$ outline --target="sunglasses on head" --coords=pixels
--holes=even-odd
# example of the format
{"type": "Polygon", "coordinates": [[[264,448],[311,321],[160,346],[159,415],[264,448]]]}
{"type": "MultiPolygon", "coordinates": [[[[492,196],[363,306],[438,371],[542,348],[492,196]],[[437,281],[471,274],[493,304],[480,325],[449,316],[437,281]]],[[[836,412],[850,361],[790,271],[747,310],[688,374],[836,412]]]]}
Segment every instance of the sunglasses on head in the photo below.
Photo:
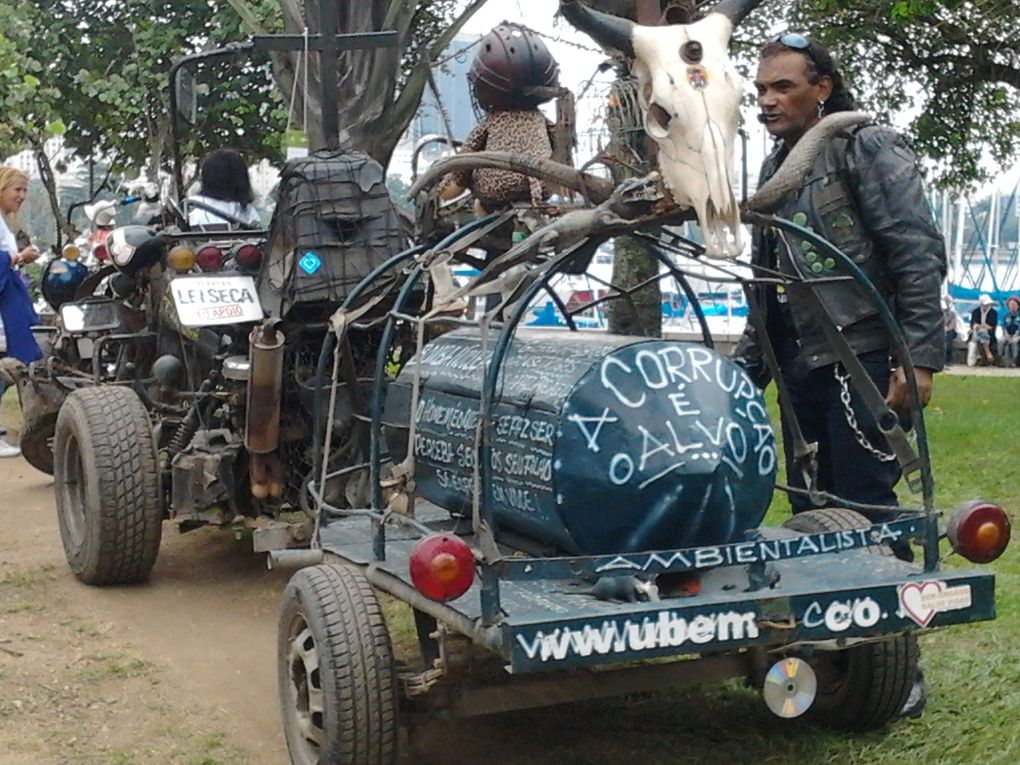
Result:
{"type": "Polygon", "coordinates": [[[796,50],[807,50],[810,46],[810,40],[804,35],[797,33],[786,33],[777,36],[774,40],[784,46],[796,50]]]}

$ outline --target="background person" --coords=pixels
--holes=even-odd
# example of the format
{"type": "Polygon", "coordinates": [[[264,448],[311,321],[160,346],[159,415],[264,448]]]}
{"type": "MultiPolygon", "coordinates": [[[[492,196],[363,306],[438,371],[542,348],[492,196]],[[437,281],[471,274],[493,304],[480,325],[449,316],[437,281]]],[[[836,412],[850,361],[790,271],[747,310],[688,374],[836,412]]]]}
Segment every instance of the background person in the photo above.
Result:
{"type": "MultiPolygon", "coordinates": [[[[28,288],[18,269],[21,265],[33,262],[39,257],[39,251],[30,244],[20,248],[15,234],[19,229],[17,215],[27,195],[28,176],[16,168],[0,167],[0,319],[3,323],[6,340],[6,354],[26,364],[41,358],[42,354],[30,328],[39,321],[28,288]]],[[[21,450],[0,438],[0,458],[18,456],[21,450]]],[[[6,387],[0,379],[0,399],[6,387]]]]}
{"type": "Polygon", "coordinates": [[[237,151],[230,149],[219,149],[206,156],[201,165],[200,174],[201,183],[200,192],[187,198],[188,222],[190,227],[208,227],[237,228],[236,224],[226,218],[217,215],[215,211],[221,211],[253,228],[261,227],[261,217],[253,205],[255,197],[251,184],[247,166],[242,156],[237,151]],[[202,206],[192,205],[193,200],[202,206]]]}
{"type": "Polygon", "coordinates": [[[990,295],[983,294],[979,296],[978,305],[971,313],[970,332],[968,342],[967,367],[972,367],[976,365],[992,365],[995,361],[996,339],[996,332],[998,321],[998,315],[994,306],[994,302],[990,295]]]}
{"type": "Polygon", "coordinates": [[[1003,316],[1002,325],[1003,331],[1001,357],[1005,366],[1020,367],[1020,297],[1013,295],[1006,299],[1006,311],[1003,316]]]}
{"type": "Polygon", "coordinates": [[[942,295],[943,315],[943,325],[945,336],[946,349],[945,366],[947,367],[951,365],[953,361],[954,348],[956,339],[958,335],[957,328],[958,316],[953,298],[948,294],[942,295]]]}

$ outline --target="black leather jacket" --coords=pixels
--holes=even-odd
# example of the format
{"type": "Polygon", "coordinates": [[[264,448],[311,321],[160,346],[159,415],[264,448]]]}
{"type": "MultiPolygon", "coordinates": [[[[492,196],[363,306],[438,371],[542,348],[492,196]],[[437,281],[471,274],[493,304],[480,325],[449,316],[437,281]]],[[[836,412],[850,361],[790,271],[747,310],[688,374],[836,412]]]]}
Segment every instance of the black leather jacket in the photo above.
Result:
{"type": "MultiPolygon", "coordinates": [[[[945,241],[936,226],[913,154],[900,134],[887,128],[869,125],[833,137],[819,154],[798,195],[789,195],[775,213],[819,234],[846,253],[872,281],[891,308],[906,337],[914,365],[938,371],[943,368],[945,356],[939,288],[946,274],[945,241]]],[[[858,354],[890,348],[890,339],[871,301],[858,285],[843,281],[818,286],[819,297],[836,319],[852,349],[858,354]]],[[[840,275],[838,264],[797,239],[757,227],[752,238],[752,262],[781,269],[794,274],[790,258],[797,257],[800,269],[807,277],[840,275]]],[[[804,372],[833,363],[837,358],[809,306],[797,294],[806,287],[791,285],[787,292],[790,318],[796,332],[798,347],[797,367],[804,372]]],[[[755,329],[749,324],[733,355],[762,386],[769,381],[755,329]]],[[[773,176],[787,154],[781,142],[763,164],[759,184],[773,176]]],[[[754,287],[762,310],[776,309],[775,297],[768,294],[774,287],[764,285],[754,287]]],[[[778,323],[775,316],[765,318],[771,335],[778,323]]]]}

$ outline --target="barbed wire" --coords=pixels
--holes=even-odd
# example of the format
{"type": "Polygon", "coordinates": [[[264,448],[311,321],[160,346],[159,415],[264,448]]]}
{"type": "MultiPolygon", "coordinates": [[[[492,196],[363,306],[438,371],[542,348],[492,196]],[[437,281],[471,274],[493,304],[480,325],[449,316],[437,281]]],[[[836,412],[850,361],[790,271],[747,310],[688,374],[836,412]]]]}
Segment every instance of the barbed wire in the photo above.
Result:
{"type": "MultiPolygon", "coordinates": [[[[514,22],[521,28],[546,40],[559,43],[568,46],[591,53],[603,55],[606,54],[602,49],[580,43],[547,33],[542,32],[519,22],[514,22]]],[[[462,55],[467,51],[479,44],[485,35],[480,35],[478,39],[459,49],[453,53],[434,62],[432,67],[438,67],[462,55]]]]}
{"type": "Polygon", "coordinates": [[[580,43],[557,36],[541,32],[523,24],[518,24],[524,29],[545,39],[559,43],[588,52],[605,55],[605,52],[600,48],[580,43]]]}
{"type": "Polygon", "coordinates": [[[457,58],[465,54],[466,52],[480,43],[484,36],[479,36],[478,39],[463,47],[458,49],[449,55],[434,61],[431,65],[433,69],[441,67],[448,62],[457,58]]]}

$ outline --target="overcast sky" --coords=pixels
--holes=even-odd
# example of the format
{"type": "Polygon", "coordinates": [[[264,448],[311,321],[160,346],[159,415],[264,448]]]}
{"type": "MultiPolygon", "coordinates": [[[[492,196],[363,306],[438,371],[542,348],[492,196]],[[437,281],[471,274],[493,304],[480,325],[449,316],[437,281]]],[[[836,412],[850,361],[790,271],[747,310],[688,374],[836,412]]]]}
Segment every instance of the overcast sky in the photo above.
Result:
{"type": "MultiPolygon", "coordinates": [[[[561,71],[561,83],[577,94],[604,58],[590,39],[562,20],[554,22],[558,3],[551,0],[489,0],[465,26],[465,33],[483,35],[503,20],[519,22],[547,36],[546,43],[559,63],[561,71]],[[576,43],[569,45],[549,39],[549,36],[576,43]],[[589,50],[584,50],[575,45],[581,45],[589,50]]],[[[749,173],[754,180],[761,160],[770,147],[771,142],[763,127],[755,120],[755,109],[744,113],[744,129],[749,133],[749,173]]],[[[1020,163],[1004,172],[994,167],[992,173],[999,176],[995,181],[980,189],[977,196],[989,193],[993,187],[1008,194],[1020,178],[1020,163]]],[[[749,81],[744,84],[748,93],[753,93],[753,87],[749,81]]]]}

